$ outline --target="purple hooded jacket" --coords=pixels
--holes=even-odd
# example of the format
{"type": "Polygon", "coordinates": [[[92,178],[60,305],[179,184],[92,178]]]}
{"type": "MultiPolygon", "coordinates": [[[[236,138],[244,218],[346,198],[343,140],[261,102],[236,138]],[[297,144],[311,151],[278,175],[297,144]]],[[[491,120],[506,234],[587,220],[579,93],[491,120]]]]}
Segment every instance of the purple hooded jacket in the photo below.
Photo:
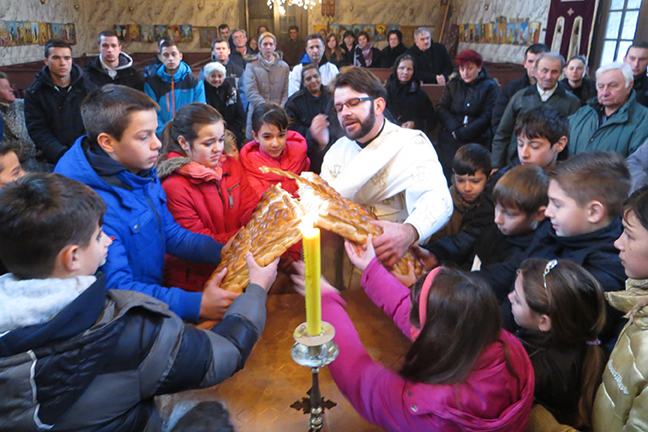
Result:
{"type": "MultiPolygon", "coordinates": [[[[335,342],[339,345],[340,355],[329,367],[337,386],[359,413],[367,420],[389,431],[455,431],[524,432],[533,400],[534,386],[534,375],[531,363],[521,343],[511,334],[502,329],[499,341],[486,348],[478,359],[473,370],[463,383],[452,385],[434,385],[407,381],[395,372],[372,360],[362,345],[359,336],[345,310],[346,304],[339,295],[328,291],[322,297],[323,319],[336,328],[335,342]],[[509,363],[520,379],[511,376],[506,366],[506,349],[508,349],[509,363]]],[[[410,291],[374,259],[363,273],[362,284],[370,298],[390,316],[405,335],[410,339],[410,291]]]]}

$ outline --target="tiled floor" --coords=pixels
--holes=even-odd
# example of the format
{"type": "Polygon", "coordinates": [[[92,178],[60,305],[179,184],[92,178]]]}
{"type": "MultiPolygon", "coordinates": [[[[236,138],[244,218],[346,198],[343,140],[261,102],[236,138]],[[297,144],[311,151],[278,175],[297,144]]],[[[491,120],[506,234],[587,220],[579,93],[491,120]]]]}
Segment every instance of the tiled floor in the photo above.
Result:
{"type": "MultiPolygon", "coordinates": [[[[248,360],[244,369],[220,385],[200,392],[193,392],[192,398],[202,400],[215,398],[225,403],[237,432],[268,431],[287,432],[308,431],[309,416],[290,408],[291,404],[305,396],[311,384],[310,369],[295,364],[290,355],[290,349],[294,342],[292,335],[294,329],[305,320],[304,301],[297,293],[269,296],[267,323],[263,334],[248,360]]],[[[388,317],[369,300],[363,291],[354,291],[343,294],[348,303],[347,310],[355,324],[366,348],[373,358],[392,368],[398,368],[409,343],[388,317]]],[[[320,385],[322,396],[339,404],[325,414],[323,431],[337,431],[372,432],[381,430],[363,420],[339,392],[328,371],[326,367],[320,374],[320,385]]]]}

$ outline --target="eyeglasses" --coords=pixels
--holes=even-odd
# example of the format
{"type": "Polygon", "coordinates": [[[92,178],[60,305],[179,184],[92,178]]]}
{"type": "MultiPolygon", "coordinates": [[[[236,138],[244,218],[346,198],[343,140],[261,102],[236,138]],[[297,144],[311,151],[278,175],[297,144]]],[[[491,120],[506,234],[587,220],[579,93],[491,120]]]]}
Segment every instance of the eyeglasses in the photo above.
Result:
{"type": "Polygon", "coordinates": [[[550,260],[546,265],[543,274],[543,283],[544,287],[547,297],[549,304],[551,299],[550,292],[547,286],[547,281],[546,279],[549,274],[553,268],[554,269],[557,266],[558,262],[555,258],[554,260],[550,260]]]}
{"type": "Polygon", "coordinates": [[[360,98],[353,98],[344,103],[339,103],[334,105],[334,108],[337,113],[341,113],[345,106],[349,108],[350,109],[356,108],[361,102],[368,101],[372,101],[376,98],[372,97],[362,97],[360,98]]]}

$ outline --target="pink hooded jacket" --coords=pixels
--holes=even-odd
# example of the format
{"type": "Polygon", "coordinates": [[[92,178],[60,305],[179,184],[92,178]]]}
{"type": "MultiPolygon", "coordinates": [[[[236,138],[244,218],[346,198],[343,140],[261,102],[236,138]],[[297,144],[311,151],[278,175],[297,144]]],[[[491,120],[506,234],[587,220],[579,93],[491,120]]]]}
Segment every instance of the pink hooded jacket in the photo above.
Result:
{"type": "MultiPolygon", "coordinates": [[[[511,334],[502,329],[499,342],[493,344],[483,351],[465,382],[453,385],[437,385],[409,382],[395,372],[372,360],[362,345],[359,336],[345,310],[346,304],[339,295],[327,291],[322,298],[323,320],[333,325],[336,331],[335,340],[339,347],[340,353],[337,359],[328,366],[338,387],[354,407],[364,418],[388,431],[455,431],[524,432],[533,400],[534,386],[534,375],[531,363],[521,343],[511,334]],[[506,347],[509,354],[509,363],[518,376],[519,380],[510,374],[506,366],[506,347]]],[[[363,273],[362,284],[372,301],[386,312],[406,336],[410,338],[410,291],[374,259],[363,273]]]]}

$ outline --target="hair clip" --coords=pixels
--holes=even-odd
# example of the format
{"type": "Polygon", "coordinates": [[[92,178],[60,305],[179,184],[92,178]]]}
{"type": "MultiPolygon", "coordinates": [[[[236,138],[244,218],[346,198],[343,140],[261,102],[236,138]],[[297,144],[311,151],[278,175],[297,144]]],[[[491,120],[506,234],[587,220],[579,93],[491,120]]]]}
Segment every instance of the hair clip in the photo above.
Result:
{"type": "Polygon", "coordinates": [[[551,295],[547,285],[546,277],[548,276],[552,269],[553,269],[557,266],[558,262],[556,259],[553,259],[548,262],[545,267],[543,274],[543,283],[545,291],[545,293],[547,297],[548,304],[551,304],[551,295]]]}

